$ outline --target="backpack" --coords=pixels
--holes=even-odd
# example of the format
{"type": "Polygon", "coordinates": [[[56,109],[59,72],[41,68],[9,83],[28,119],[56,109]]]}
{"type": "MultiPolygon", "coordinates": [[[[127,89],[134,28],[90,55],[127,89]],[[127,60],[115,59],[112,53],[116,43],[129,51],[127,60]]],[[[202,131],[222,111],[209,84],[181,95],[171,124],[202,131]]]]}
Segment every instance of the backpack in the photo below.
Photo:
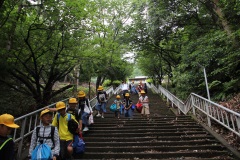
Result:
{"type": "Polygon", "coordinates": [[[12,140],[12,138],[9,138],[4,141],[2,143],[0,147],[0,150],[3,148],[8,141],[12,140]]]}
{"type": "Polygon", "coordinates": [[[89,101],[86,97],[84,100],[79,100],[78,104],[78,108],[82,110],[84,109],[84,108],[86,104],[89,108],[90,106],[89,101]]]}
{"type": "Polygon", "coordinates": [[[85,152],[85,143],[82,138],[79,137],[79,135],[74,135],[73,145],[72,143],[72,145],[75,153],[77,154],[81,154],[85,152]]]}
{"type": "Polygon", "coordinates": [[[110,111],[115,112],[117,110],[117,106],[114,102],[110,107],[110,111]]]}
{"type": "Polygon", "coordinates": [[[137,107],[133,104],[132,103],[131,109],[134,111],[136,108],[137,107]]]}
{"type": "Polygon", "coordinates": [[[89,114],[90,114],[91,111],[92,113],[91,105],[90,107],[89,101],[90,100],[86,99],[85,100],[84,108],[81,108],[81,111],[82,113],[85,112],[89,114]],[[88,107],[85,107],[86,106],[88,107]]]}
{"type": "Polygon", "coordinates": [[[47,137],[43,137],[39,136],[40,127],[37,127],[36,130],[36,138],[37,140],[42,138],[43,139],[42,142],[40,139],[40,144],[36,146],[34,150],[32,152],[31,156],[31,160],[50,160],[52,155],[52,153],[51,149],[52,149],[55,147],[55,143],[54,138],[55,127],[53,126],[51,126],[51,131],[50,136],[47,137]],[[53,143],[53,146],[54,147],[50,148],[50,146],[45,143],[43,143],[43,141],[44,139],[51,139],[53,143]]]}
{"type": "MultiPolygon", "coordinates": [[[[67,113],[68,129],[70,133],[75,134],[76,134],[77,128],[78,130],[78,123],[73,119],[71,119],[71,114],[69,113],[67,113]]],[[[57,122],[59,127],[59,123],[60,113],[58,113],[57,118],[57,122]]]]}
{"type": "Polygon", "coordinates": [[[32,150],[31,156],[31,160],[51,160],[52,157],[50,156],[52,156],[51,149],[46,143],[42,143],[38,145],[37,145],[33,151],[32,150]]]}
{"type": "Polygon", "coordinates": [[[40,127],[37,127],[36,130],[36,137],[38,141],[38,138],[49,139],[51,139],[53,143],[53,147],[52,148],[56,147],[55,146],[54,136],[55,128],[54,126],[51,126],[51,133],[49,138],[49,136],[47,137],[43,137],[39,136],[40,127]]]}
{"type": "Polygon", "coordinates": [[[81,110],[79,109],[75,109],[73,110],[69,108],[67,108],[66,112],[72,114],[78,122],[81,118],[81,110]]]}
{"type": "Polygon", "coordinates": [[[104,93],[100,93],[99,96],[100,103],[101,102],[105,102],[106,100],[106,98],[104,93]]]}

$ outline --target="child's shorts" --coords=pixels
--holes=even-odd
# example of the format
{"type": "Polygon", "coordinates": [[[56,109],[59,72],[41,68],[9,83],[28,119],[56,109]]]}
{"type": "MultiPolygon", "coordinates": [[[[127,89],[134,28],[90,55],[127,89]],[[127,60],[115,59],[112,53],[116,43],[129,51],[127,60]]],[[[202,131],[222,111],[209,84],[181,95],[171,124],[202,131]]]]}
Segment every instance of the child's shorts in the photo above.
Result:
{"type": "Polygon", "coordinates": [[[145,115],[150,114],[149,107],[150,106],[143,106],[141,113],[142,114],[147,114],[145,115]]]}
{"type": "Polygon", "coordinates": [[[97,103],[95,108],[96,108],[97,111],[101,111],[105,113],[107,112],[106,109],[106,102],[102,103],[97,103]]]}

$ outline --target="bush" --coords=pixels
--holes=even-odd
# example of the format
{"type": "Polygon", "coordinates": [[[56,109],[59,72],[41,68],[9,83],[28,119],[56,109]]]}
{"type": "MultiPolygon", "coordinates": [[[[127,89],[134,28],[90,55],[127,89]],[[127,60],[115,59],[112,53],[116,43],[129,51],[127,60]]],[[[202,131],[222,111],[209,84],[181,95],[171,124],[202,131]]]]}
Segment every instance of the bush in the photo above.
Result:
{"type": "Polygon", "coordinates": [[[120,80],[116,80],[112,82],[114,83],[112,84],[114,88],[118,87],[122,82],[120,80]]]}
{"type": "Polygon", "coordinates": [[[104,87],[108,87],[113,86],[114,88],[118,87],[121,83],[121,81],[120,80],[116,80],[111,83],[111,81],[109,80],[105,80],[103,84],[104,87]]]}

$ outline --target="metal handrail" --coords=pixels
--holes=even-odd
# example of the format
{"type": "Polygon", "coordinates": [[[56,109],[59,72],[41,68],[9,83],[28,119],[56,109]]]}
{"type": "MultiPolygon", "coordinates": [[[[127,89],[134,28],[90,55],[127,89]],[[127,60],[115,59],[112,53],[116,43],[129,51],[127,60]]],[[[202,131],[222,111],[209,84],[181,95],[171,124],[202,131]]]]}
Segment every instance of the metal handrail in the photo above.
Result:
{"type": "Polygon", "coordinates": [[[160,85],[156,91],[156,87],[152,84],[150,84],[151,88],[157,93],[159,93],[167,98],[167,102],[171,102],[172,106],[174,105],[178,108],[179,112],[181,111],[182,113],[186,115],[191,109],[194,115],[198,114],[197,119],[199,116],[202,119],[206,118],[209,127],[211,127],[211,120],[213,120],[227,129],[239,136],[240,136],[240,114],[225,107],[214,102],[210,100],[193,93],[190,94],[185,102],[185,103],[178,98],[170,92],[161,86],[160,85]]]}
{"type": "MultiPolygon", "coordinates": [[[[34,129],[40,122],[39,116],[41,111],[47,108],[51,108],[55,106],[57,104],[55,103],[54,103],[47,106],[32,112],[22,116],[15,119],[15,123],[19,124],[21,126],[17,129],[14,129],[13,139],[16,144],[17,147],[18,145],[17,154],[17,159],[21,159],[23,148],[23,144],[27,137],[31,135],[34,129]]],[[[97,102],[97,96],[96,96],[90,100],[90,104],[93,109],[96,106],[97,102]]],[[[114,90],[112,86],[105,90],[109,97],[110,97],[114,94],[114,90]]],[[[60,101],[67,103],[69,98],[65,99],[60,101]]]]}

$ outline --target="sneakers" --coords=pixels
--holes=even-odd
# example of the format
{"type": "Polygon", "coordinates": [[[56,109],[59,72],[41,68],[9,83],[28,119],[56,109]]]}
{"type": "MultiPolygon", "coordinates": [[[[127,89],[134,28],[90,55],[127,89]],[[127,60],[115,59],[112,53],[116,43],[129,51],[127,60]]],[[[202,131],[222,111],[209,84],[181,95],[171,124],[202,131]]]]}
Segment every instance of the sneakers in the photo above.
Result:
{"type": "Polygon", "coordinates": [[[101,114],[97,114],[96,117],[101,117],[101,114]]]}
{"type": "Polygon", "coordinates": [[[86,127],[82,130],[84,131],[88,131],[89,129],[90,128],[86,127]]]}
{"type": "Polygon", "coordinates": [[[103,118],[104,118],[104,116],[100,117],[103,118]]]}

